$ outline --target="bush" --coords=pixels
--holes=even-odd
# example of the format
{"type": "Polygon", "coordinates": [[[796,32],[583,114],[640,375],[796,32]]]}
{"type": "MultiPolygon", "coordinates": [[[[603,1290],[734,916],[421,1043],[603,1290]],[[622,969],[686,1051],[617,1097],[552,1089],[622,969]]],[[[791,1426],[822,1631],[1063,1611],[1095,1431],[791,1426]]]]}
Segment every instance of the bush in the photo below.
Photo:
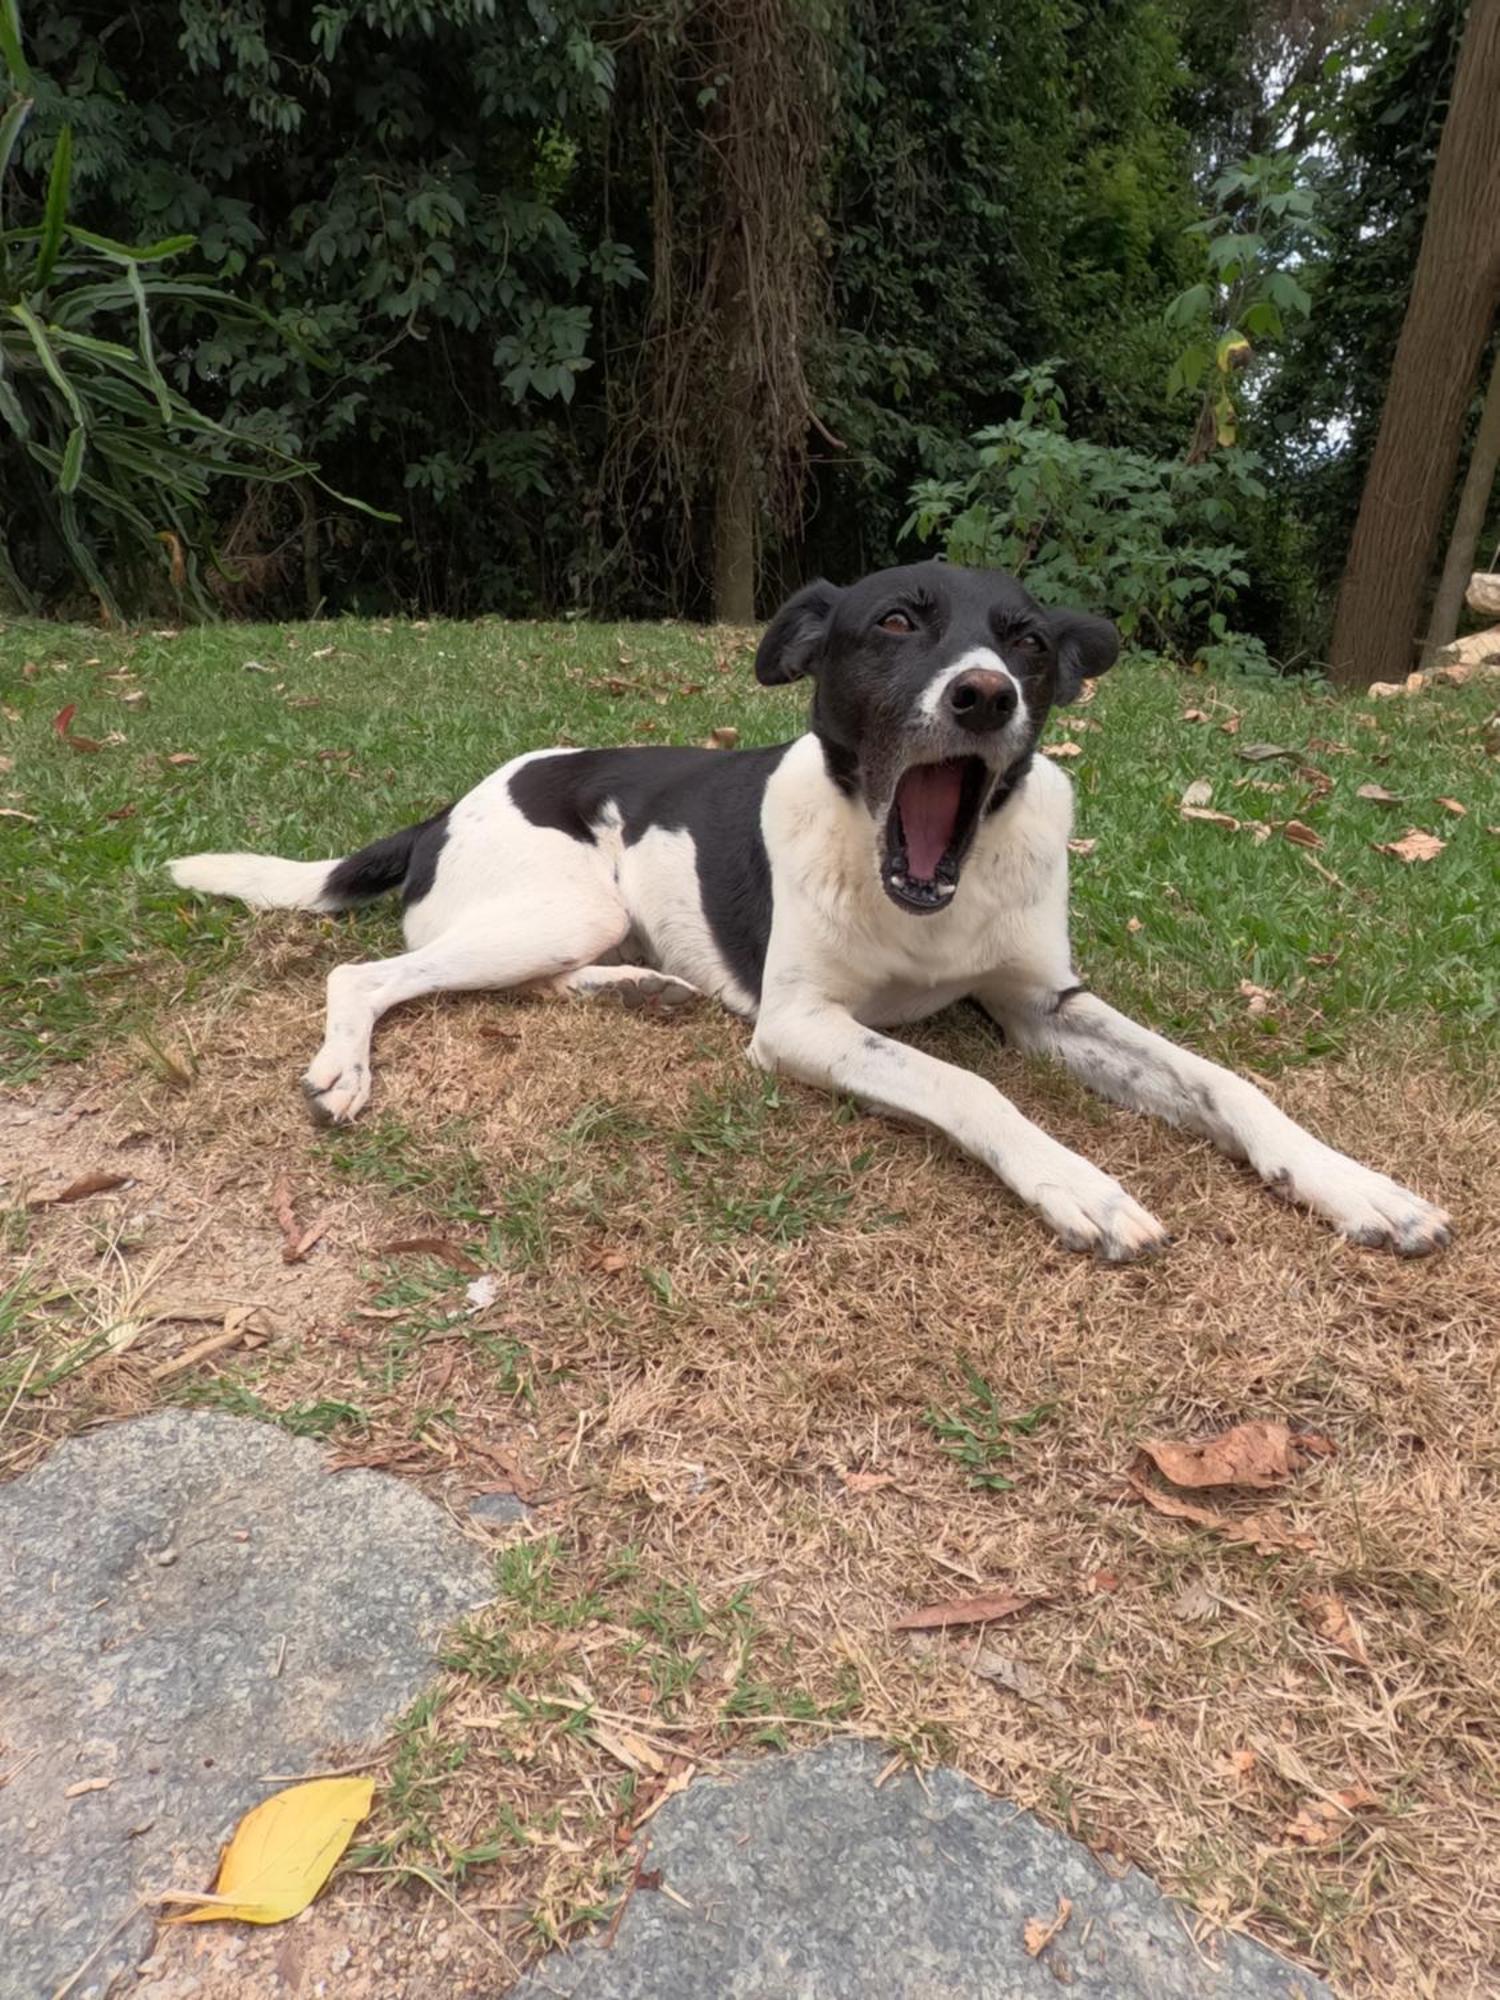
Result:
{"type": "Polygon", "coordinates": [[[1154,458],[1129,448],[1088,443],[1068,436],[1063,395],[1050,362],[1011,378],[1021,397],[1020,415],[977,433],[954,474],[915,485],[904,533],[939,539],[952,562],[1009,570],[1045,601],[1079,604],[1112,616],[1126,638],[1185,656],[1208,642],[1234,650],[1229,615],[1237,590],[1249,581],[1235,534],[1247,504],[1265,499],[1254,456],[1240,449],[1221,451],[1203,463],[1154,458]]]}
{"type": "MultiPolygon", "coordinates": [[[[34,612],[70,569],[108,617],[120,617],[120,599],[161,596],[163,584],[208,611],[199,564],[210,525],[207,501],[215,481],[283,482],[316,476],[312,464],[202,414],[169,379],[153,338],[152,307],[162,301],[222,326],[259,320],[286,339],[269,315],[191,277],[163,277],[157,268],[195,247],[193,236],[176,235],[139,247],[85,229],[69,217],[74,135],[64,124],[55,142],[39,218],[0,230],[0,588],[34,612]]],[[[15,194],[12,164],[33,106],[28,70],[7,0],[0,0],[0,65],[11,76],[11,96],[0,115],[0,198],[15,194]]]]}

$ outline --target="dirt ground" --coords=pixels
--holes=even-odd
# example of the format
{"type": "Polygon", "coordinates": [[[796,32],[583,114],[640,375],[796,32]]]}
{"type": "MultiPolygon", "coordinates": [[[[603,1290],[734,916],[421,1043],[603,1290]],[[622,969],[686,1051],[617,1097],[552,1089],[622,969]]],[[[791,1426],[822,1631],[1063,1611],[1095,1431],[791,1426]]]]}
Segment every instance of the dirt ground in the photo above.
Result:
{"type": "Polygon", "coordinates": [[[1063,1078],[1026,1068],[965,1017],[923,1031],[1121,1179],[1176,1232],[1156,1264],[1112,1270],[1067,1256],[982,1170],[934,1142],[746,1069],[743,1029],[710,1011],[665,1025],[591,1005],[450,998],[412,1008],[381,1031],[373,1121],[347,1139],[313,1134],[294,1083],[317,1037],[329,934],[267,919],[233,986],[173,1015],[161,1033],[0,1101],[0,1241],[25,1284],[10,1347],[24,1390],[0,1398],[0,1476],[20,1472],[65,1433],[188,1395],[327,1435],[331,1463],[382,1464],[466,1518],[474,1494],[510,1489],[535,1503],[529,1521],[495,1533],[498,1603],[454,1639],[441,1691],[392,1738],[370,1836],[318,1906],[279,1932],[166,1934],[146,1974],[152,1996],[423,1992],[492,1993],[549,1941],[578,1934],[628,1870],[627,1847],[666,1793],[739,1752],[856,1731],[915,1761],[942,1759],[1154,1876],[1214,1924],[1248,1928],[1363,1994],[1470,1995],[1500,1991],[1500,1461],[1494,1440],[1500,1321],[1500,1122],[1478,1086],[1416,1052],[1285,1073],[1273,1094],[1319,1133],[1446,1204],[1460,1232],[1448,1255],[1414,1265],[1347,1246],[1198,1143],[1090,1101],[1063,1078]],[[1265,1516],[1247,1540],[1144,1504],[1128,1480],[1143,1441],[1197,1439],[1257,1418],[1326,1440],[1274,1491],[1181,1494],[1233,1523],[1265,1516]],[[903,1612],[984,1590],[1029,1600],[1004,1622],[937,1635],[894,1630],[903,1612]],[[96,1174],[122,1184],[63,1202],[49,1198],[96,1174]]]}

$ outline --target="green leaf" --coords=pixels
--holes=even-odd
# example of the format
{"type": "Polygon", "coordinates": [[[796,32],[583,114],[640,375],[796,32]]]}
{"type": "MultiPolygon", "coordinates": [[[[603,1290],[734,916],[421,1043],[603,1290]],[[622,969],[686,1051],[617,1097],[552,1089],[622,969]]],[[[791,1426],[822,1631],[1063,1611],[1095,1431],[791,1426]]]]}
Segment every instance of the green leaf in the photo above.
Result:
{"type": "Polygon", "coordinates": [[[59,518],[64,539],[75,564],[108,616],[118,622],[120,618],[119,608],[94,559],[81,528],[73,498],[65,495],[59,502],[59,518]]]}
{"type": "Polygon", "coordinates": [[[74,223],[68,223],[67,232],[75,241],[97,250],[111,259],[130,265],[160,261],[181,254],[194,247],[197,239],[189,234],[175,235],[145,246],[133,246],[86,229],[74,223]]]}
{"type": "Polygon", "coordinates": [[[131,262],[126,268],[127,281],[137,306],[137,333],[140,357],[148,374],[158,407],[165,422],[170,420],[172,408],[170,392],[156,362],[146,293],[137,265],[131,262]]]}
{"type": "Polygon", "coordinates": [[[16,85],[23,90],[30,88],[31,76],[21,48],[19,15],[16,0],[0,0],[0,56],[16,85]]]}
{"type": "Polygon", "coordinates": [[[31,435],[31,425],[20,399],[6,378],[4,345],[0,342],[0,414],[18,439],[23,441],[31,435]]]}
{"type": "Polygon", "coordinates": [[[62,369],[50,344],[46,331],[29,306],[19,300],[10,307],[11,316],[25,328],[44,368],[64,398],[76,426],[85,423],[84,412],[75,391],[62,369]]]}
{"type": "Polygon", "coordinates": [[[33,106],[33,99],[21,98],[12,104],[0,120],[0,218],[3,218],[3,183],[13,151],[33,106]]]}
{"type": "Polygon", "coordinates": [[[86,435],[81,425],[74,428],[70,434],[64,452],[59,477],[59,488],[62,493],[72,495],[77,489],[82,472],[86,435]]]}
{"type": "Polygon", "coordinates": [[[53,156],[36,265],[31,288],[39,292],[45,290],[50,282],[63,239],[72,172],[72,126],[64,125],[59,133],[53,156]]]}

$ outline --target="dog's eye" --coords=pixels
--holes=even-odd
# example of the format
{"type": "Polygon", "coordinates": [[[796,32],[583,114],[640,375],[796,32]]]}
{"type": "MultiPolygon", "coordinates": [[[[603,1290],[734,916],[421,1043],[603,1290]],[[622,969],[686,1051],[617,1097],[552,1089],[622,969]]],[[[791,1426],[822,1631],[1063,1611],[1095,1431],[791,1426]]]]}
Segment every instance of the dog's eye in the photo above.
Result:
{"type": "Polygon", "coordinates": [[[1017,650],[1032,657],[1040,656],[1046,652],[1046,643],[1042,636],[1034,632],[1026,632],[1017,636],[1013,642],[1017,650]]]}
{"type": "Polygon", "coordinates": [[[879,629],[893,635],[909,635],[915,631],[914,623],[908,614],[901,609],[892,609],[880,617],[877,622],[879,629]]]}

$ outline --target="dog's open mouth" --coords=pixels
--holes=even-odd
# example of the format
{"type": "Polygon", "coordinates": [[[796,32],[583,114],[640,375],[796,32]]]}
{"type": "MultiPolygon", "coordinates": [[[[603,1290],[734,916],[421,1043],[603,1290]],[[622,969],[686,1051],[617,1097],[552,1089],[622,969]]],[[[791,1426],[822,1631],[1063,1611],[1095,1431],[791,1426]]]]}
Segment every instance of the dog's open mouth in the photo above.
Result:
{"type": "Polygon", "coordinates": [[[898,782],[887,820],[882,879],[886,891],[900,906],[919,913],[930,913],[948,906],[956,889],[962,864],[977,823],[981,802],[991,774],[985,762],[976,756],[910,766],[898,782]]]}

